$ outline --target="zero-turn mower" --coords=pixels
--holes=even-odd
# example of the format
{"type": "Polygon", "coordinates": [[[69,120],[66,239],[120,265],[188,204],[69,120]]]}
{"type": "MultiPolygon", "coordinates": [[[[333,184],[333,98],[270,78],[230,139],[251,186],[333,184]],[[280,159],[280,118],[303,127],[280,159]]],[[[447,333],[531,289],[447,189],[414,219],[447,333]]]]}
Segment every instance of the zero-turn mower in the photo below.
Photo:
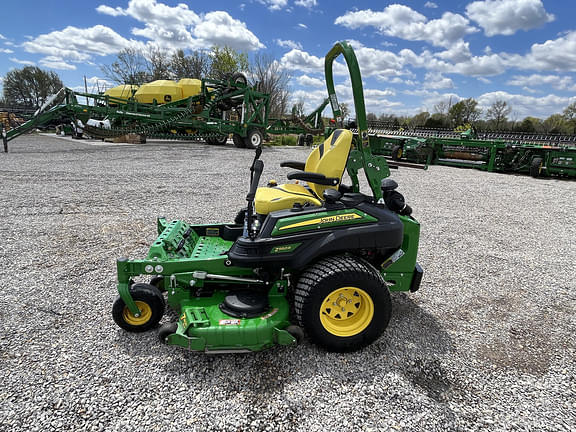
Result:
{"type": "Polygon", "coordinates": [[[334,60],[342,53],[348,66],[352,83],[358,131],[356,135],[345,129],[334,129],[322,144],[313,149],[305,162],[284,161],[281,166],[293,169],[286,177],[299,182],[280,185],[270,182],[267,187],[257,187],[264,165],[260,159],[261,147],[257,148],[253,164],[246,208],[231,224],[191,225],[181,220],[157,219],[158,234],[145,259],[135,260],[120,258],[117,262],[119,296],[114,303],[112,313],[115,322],[126,331],[140,332],[155,328],[163,316],[166,303],[180,314],[178,320],[161,326],[158,334],[162,342],[204,352],[236,352],[257,351],[277,345],[292,345],[301,341],[305,334],[314,343],[328,350],[341,352],[357,350],[375,341],[387,327],[391,313],[390,291],[417,291],[424,273],[416,261],[419,241],[419,224],[411,215],[412,211],[398,191],[396,182],[388,178],[390,171],[384,157],[372,154],[368,138],[361,76],[353,49],[345,42],[338,42],[325,57],[325,69],[328,94],[335,119],[342,125],[342,114],[336,97],[332,69],[334,60]],[[361,193],[357,172],[363,169],[371,190],[370,194],[361,193]],[[135,283],[133,278],[144,275],[150,277],[149,283],[135,283]],[[341,184],[345,169],[350,177],[351,185],[341,184]]]}

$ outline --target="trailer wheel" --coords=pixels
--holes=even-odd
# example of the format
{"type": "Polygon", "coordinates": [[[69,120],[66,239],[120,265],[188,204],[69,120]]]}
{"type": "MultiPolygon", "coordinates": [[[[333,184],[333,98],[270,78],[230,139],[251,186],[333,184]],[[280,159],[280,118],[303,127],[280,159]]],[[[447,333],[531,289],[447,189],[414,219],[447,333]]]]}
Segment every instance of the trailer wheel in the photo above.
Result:
{"type": "Polygon", "coordinates": [[[305,144],[308,146],[312,146],[314,142],[314,136],[311,134],[306,134],[305,139],[305,144]]]}
{"type": "Polygon", "coordinates": [[[393,160],[397,161],[401,160],[403,153],[403,147],[398,145],[393,147],[391,156],[393,160]]]}
{"type": "Polygon", "coordinates": [[[245,141],[246,145],[246,148],[253,149],[255,149],[262,144],[263,140],[263,136],[261,132],[257,129],[253,129],[249,131],[245,141]]]}
{"type": "Polygon", "coordinates": [[[211,144],[214,145],[224,145],[226,144],[228,139],[228,135],[220,135],[222,136],[217,136],[212,138],[211,144]]]}
{"type": "Polygon", "coordinates": [[[530,175],[535,178],[539,177],[541,174],[543,166],[543,159],[539,157],[535,157],[537,158],[532,159],[531,164],[529,170],[530,175]]]}
{"type": "Polygon", "coordinates": [[[112,316],[117,325],[125,330],[132,332],[144,332],[154,327],[158,324],[164,313],[165,307],[165,301],[159,289],[154,286],[143,283],[136,283],[129,288],[133,299],[141,312],[139,317],[132,314],[120,296],[117,297],[112,308],[112,316]]]}
{"type": "Polygon", "coordinates": [[[229,81],[234,84],[243,84],[245,87],[247,84],[247,79],[245,75],[239,72],[238,72],[236,73],[235,73],[231,76],[229,81]]]}
{"type": "Polygon", "coordinates": [[[391,314],[391,302],[389,292],[379,272],[366,262],[350,256],[336,256],[326,258],[314,264],[304,271],[297,284],[294,295],[295,314],[299,324],[305,329],[311,341],[329,351],[340,352],[354,351],[368,345],[377,339],[388,325],[391,314]]]}
{"type": "Polygon", "coordinates": [[[303,134],[299,134],[297,140],[297,145],[300,146],[304,146],[305,144],[305,135],[303,134]]]}
{"type": "Polygon", "coordinates": [[[240,148],[244,148],[246,147],[246,143],[244,138],[241,135],[237,134],[233,134],[233,142],[235,147],[240,148]]]}

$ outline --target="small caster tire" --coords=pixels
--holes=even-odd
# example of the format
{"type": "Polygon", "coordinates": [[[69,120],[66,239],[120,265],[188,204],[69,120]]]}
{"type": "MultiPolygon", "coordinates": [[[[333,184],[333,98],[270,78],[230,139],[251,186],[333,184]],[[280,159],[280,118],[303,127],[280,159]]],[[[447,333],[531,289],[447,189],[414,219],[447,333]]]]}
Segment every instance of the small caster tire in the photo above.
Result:
{"type": "Polygon", "coordinates": [[[167,342],[167,337],[171,334],[175,333],[176,332],[178,327],[177,323],[167,323],[162,325],[159,329],[158,334],[159,339],[161,343],[166,344],[167,342]]]}
{"type": "Polygon", "coordinates": [[[165,301],[163,296],[159,289],[153,285],[142,283],[135,283],[130,288],[130,292],[133,299],[140,310],[140,314],[137,316],[131,313],[124,301],[119,295],[112,306],[112,315],[114,320],[118,326],[127,331],[134,332],[143,332],[151,329],[157,326],[164,313],[165,307],[165,301]]]}
{"type": "Polygon", "coordinates": [[[303,342],[304,338],[304,332],[302,328],[298,326],[294,325],[290,325],[285,329],[290,335],[296,339],[296,345],[300,345],[303,342]]]}

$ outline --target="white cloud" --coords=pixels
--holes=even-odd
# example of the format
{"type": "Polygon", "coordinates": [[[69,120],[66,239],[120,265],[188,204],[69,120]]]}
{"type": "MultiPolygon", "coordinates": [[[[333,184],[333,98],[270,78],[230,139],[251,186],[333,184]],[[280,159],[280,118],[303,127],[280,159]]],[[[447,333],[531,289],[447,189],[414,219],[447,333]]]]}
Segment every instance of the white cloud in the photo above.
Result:
{"type": "Polygon", "coordinates": [[[67,63],[58,57],[49,56],[40,60],[39,63],[42,66],[53,69],[64,70],[76,70],[76,66],[71,64],[67,63]]]}
{"type": "Polygon", "coordinates": [[[576,91],[576,87],[571,76],[547,75],[533,74],[528,76],[513,76],[511,80],[507,81],[507,85],[522,86],[543,86],[548,85],[557,90],[576,91]]]}
{"type": "Polygon", "coordinates": [[[444,51],[436,53],[434,55],[444,60],[450,61],[456,63],[469,61],[473,57],[470,51],[468,42],[460,41],[456,43],[448,49],[444,51]]]}
{"type": "MultiPolygon", "coordinates": [[[[227,12],[217,11],[199,15],[182,3],[172,7],[154,0],[131,0],[126,9],[101,5],[96,10],[101,13],[114,16],[129,16],[143,23],[144,27],[131,29],[134,35],[144,37],[151,40],[147,43],[169,49],[184,48],[205,49],[215,45],[226,45],[239,50],[253,50],[265,47],[244,23],[233,18],[227,12]]],[[[125,38],[107,26],[97,25],[89,28],[79,28],[71,26],[32,38],[21,45],[27,52],[46,55],[42,62],[49,67],[64,69],[72,69],[76,67],[68,62],[90,62],[93,56],[104,56],[117,53],[126,48],[144,48],[148,45],[141,41],[125,38]]]]}
{"type": "Polygon", "coordinates": [[[477,22],[484,30],[486,36],[503,35],[511,35],[515,33],[519,30],[528,30],[543,26],[545,24],[554,20],[554,15],[547,13],[545,10],[541,0],[486,0],[472,2],[466,8],[467,14],[469,18],[477,22]]]}
{"type": "Polygon", "coordinates": [[[102,14],[108,15],[116,17],[117,16],[122,16],[126,15],[126,12],[120,7],[113,8],[109,6],[103,5],[101,5],[96,8],[96,11],[102,14]]]}
{"type": "Polygon", "coordinates": [[[227,12],[218,11],[208,13],[204,16],[202,22],[195,27],[193,33],[196,38],[198,38],[196,46],[199,48],[206,48],[213,45],[226,45],[239,50],[257,50],[266,47],[259,40],[246,26],[246,24],[231,17],[227,12]]]}
{"type": "Polygon", "coordinates": [[[297,78],[298,83],[303,86],[310,87],[324,88],[325,86],[325,81],[322,80],[317,78],[311,77],[307,75],[302,75],[297,78]]]}
{"type": "Polygon", "coordinates": [[[0,35],[0,40],[4,40],[7,38],[1,34],[0,35]]]}
{"type": "Polygon", "coordinates": [[[286,40],[276,39],[275,42],[276,42],[278,46],[285,48],[302,50],[303,49],[302,45],[298,42],[297,42],[290,40],[286,40]]]}
{"type": "Polygon", "coordinates": [[[297,6],[299,6],[311,9],[312,8],[316,6],[317,6],[317,0],[296,0],[294,4],[297,6]]]}
{"type": "Polygon", "coordinates": [[[296,70],[307,73],[323,72],[324,60],[318,57],[312,55],[307,52],[297,49],[292,49],[281,58],[280,62],[283,67],[290,70],[296,70]]]}
{"type": "Polygon", "coordinates": [[[96,55],[103,56],[116,53],[122,49],[132,46],[137,46],[140,44],[133,40],[128,40],[121,36],[110,28],[102,25],[95,25],[97,26],[83,29],[71,26],[65,28],[64,30],[54,31],[50,33],[41,35],[29,41],[23,43],[22,45],[27,52],[47,55],[75,61],[84,61],[90,59],[92,55],[96,55]]]}
{"type": "Polygon", "coordinates": [[[21,64],[23,65],[34,66],[36,63],[32,61],[24,60],[22,60],[12,57],[9,60],[15,63],[21,64]]]}
{"type": "Polygon", "coordinates": [[[298,27],[305,29],[309,28],[306,26],[308,25],[302,24],[304,23],[300,23],[299,22],[298,27]]]}
{"type": "Polygon", "coordinates": [[[429,1],[427,1],[424,5],[424,7],[429,8],[438,8],[438,5],[436,3],[429,1]]]}
{"type": "Polygon", "coordinates": [[[15,52],[14,51],[10,49],[8,49],[0,48],[0,53],[10,54],[15,52]]]}
{"type": "Polygon", "coordinates": [[[429,89],[447,89],[455,87],[451,78],[445,77],[438,73],[434,72],[426,73],[423,87],[429,89]]]}
{"type": "MultiPolygon", "coordinates": [[[[130,0],[127,8],[123,9],[119,7],[113,8],[102,4],[96,9],[100,12],[115,16],[126,15],[144,23],[144,28],[132,28],[132,34],[143,37],[162,47],[170,49],[184,48],[199,49],[209,48],[214,45],[226,45],[236,49],[249,51],[261,49],[265,47],[243,22],[235,19],[226,12],[222,11],[209,12],[205,14],[198,14],[192,10],[186,4],[181,3],[173,7],[154,0],[130,0]]],[[[274,4],[280,4],[278,0],[274,4]]]]}
{"type": "Polygon", "coordinates": [[[561,112],[567,105],[574,101],[574,97],[562,97],[551,94],[541,97],[532,96],[517,94],[512,94],[502,91],[496,91],[483,94],[477,98],[480,108],[485,109],[498,100],[505,100],[520,117],[530,116],[539,117],[546,117],[553,113],[561,112]]]}
{"type": "Polygon", "coordinates": [[[511,56],[511,63],[518,67],[523,69],[542,70],[569,71],[576,72],[576,31],[572,31],[555,40],[549,40],[541,44],[536,44],[532,45],[530,53],[526,57],[518,56],[511,56]]]}
{"type": "Polygon", "coordinates": [[[286,7],[288,2],[288,0],[257,0],[262,4],[263,4],[269,8],[267,9],[274,10],[280,10],[286,7]]]}
{"type": "MultiPolygon", "coordinates": [[[[306,73],[319,73],[324,74],[324,59],[310,54],[308,52],[297,49],[293,49],[287,53],[281,58],[280,63],[282,67],[289,70],[293,70],[306,73]]],[[[341,63],[336,60],[333,64],[333,70],[335,75],[348,75],[348,69],[341,63]]]]}
{"type": "Polygon", "coordinates": [[[465,35],[479,31],[474,27],[469,25],[469,20],[462,16],[451,12],[445,12],[440,19],[429,20],[423,15],[405,5],[393,4],[380,11],[364,10],[349,12],[335,19],[335,23],[353,29],[371,26],[376,27],[382,34],[412,41],[422,40],[437,46],[443,46],[447,47],[462,39],[465,35]]]}

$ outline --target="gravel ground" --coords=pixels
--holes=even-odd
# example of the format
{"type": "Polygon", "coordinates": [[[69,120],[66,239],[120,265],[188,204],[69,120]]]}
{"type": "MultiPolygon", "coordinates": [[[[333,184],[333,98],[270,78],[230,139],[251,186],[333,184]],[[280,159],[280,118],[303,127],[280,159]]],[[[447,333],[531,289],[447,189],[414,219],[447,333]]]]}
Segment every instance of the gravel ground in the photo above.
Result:
{"type": "MultiPolygon", "coordinates": [[[[576,183],[434,166],[427,171],[404,169],[392,173],[423,226],[419,261],[426,271],[420,292],[413,294],[393,293],[393,315],[389,328],[377,342],[361,352],[343,355],[324,352],[307,342],[296,348],[281,347],[257,354],[209,356],[159,344],[155,332],[132,335],[117,328],[109,314],[115,295],[115,259],[120,256],[141,257],[154,237],[157,214],[197,223],[231,220],[244,202],[252,151],[195,144],[157,142],[144,145],[113,145],[43,136],[26,136],[12,141],[10,154],[0,154],[1,210],[0,283],[0,430],[5,431],[194,431],[291,430],[314,431],[398,430],[413,431],[489,430],[576,431],[576,346],[575,341],[576,183]]],[[[301,148],[272,148],[264,150],[265,178],[283,179],[286,171],[278,167],[280,160],[304,160],[308,151],[301,148]]]]}

